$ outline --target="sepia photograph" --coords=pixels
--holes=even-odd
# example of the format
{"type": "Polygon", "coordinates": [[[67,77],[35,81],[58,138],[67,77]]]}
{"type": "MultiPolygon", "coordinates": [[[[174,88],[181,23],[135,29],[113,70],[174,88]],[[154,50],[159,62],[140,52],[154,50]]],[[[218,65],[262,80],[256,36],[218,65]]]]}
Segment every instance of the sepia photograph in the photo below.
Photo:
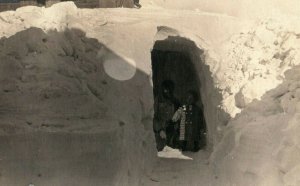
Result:
{"type": "Polygon", "coordinates": [[[0,186],[300,186],[300,0],[75,0],[0,0],[0,186]]]}

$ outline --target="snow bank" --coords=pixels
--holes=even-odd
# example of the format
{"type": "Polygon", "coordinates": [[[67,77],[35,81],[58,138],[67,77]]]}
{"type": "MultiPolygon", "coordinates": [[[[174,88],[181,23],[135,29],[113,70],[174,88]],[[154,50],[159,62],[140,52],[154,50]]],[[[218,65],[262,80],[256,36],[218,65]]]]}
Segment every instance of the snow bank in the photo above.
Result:
{"type": "MultiPolygon", "coordinates": [[[[107,139],[94,137],[100,143],[99,148],[106,147],[98,156],[109,162],[105,169],[99,168],[98,173],[108,171],[116,170],[111,176],[110,182],[102,182],[109,184],[121,184],[136,185],[145,167],[151,167],[151,158],[155,157],[155,149],[151,130],[146,131],[145,127],[152,126],[151,112],[145,111],[142,101],[136,98],[141,97],[140,89],[151,91],[152,89],[147,75],[139,71],[126,60],[119,56],[95,39],[87,38],[84,32],[74,29],[66,29],[64,31],[48,30],[46,34],[41,28],[30,28],[15,34],[8,38],[1,38],[0,43],[0,97],[1,101],[0,110],[1,114],[0,131],[1,135],[12,135],[33,132],[40,132],[86,134],[99,134],[107,139]],[[117,68],[134,69],[134,74],[127,81],[116,78],[107,72],[105,63],[112,60],[120,64],[117,68]],[[135,157],[148,157],[146,159],[135,157]]],[[[3,181],[2,185],[9,185],[12,183],[3,181]]],[[[85,149],[78,149],[81,153],[85,154],[85,149]]],[[[47,184],[53,183],[49,179],[47,184]]]]}
{"type": "Polygon", "coordinates": [[[299,56],[300,47],[299,42],[299,36],[300,30],[299,25],[293,24],[293,21],[297,21],[297,19],[290,19],[290,21],[269,19],[264,20],[266,21],[259,22],[250,30],[231,37],[224,45],[222,49],[225,62],[220,70],[224,72],[222,84],[226,86],[221,88],[227,91],[228,96],[224,96],[224,105],[232,105],[235,103],[236,108],[229,107],[227,112],[231,114],[232,117],[254,99],[259,99],[267,91],[274,88],[281,83],[284,78],[284,72],[287,70],[300,63],[299,56]]]}
{"type": "Polygon", "coordinates": [[[300,141],[299,134],[299,111],[300,101],[299,94],[300,70],[299,66],[289,70],[285,74],[286,78],[283,83],[265,94],[260,101],[256,100],[250,104],[230,122],[223,139],[216,149],[212,156],[212,163],[214,168],[215,180],[216,185],[252,185],[299,185],[299,165],[300,167],[299,148],[300,141]]]}
{"type": "Polygon", "coordinates": [[[232,62],[224,72],[231,75],[227,76],[228,85],[231,85],[224,89],[230,89],[233,94],[224,99],[225,105],[230,105],[230,101],[243,111],[228,122],[228,126],[224,130],[224,136],[220,141],[211,157],[211,161],[215,177],[215,185],[299,185],[298,171],[300,163],[299,152],[299,140],[298,136],[299,128],[299,86],[299,66],[300,61],[299,56],[299,25],[289,23],[278,20],[266,20],[257,24],[255,28],[246,33],[242,33],[233,37],[225,48],[227,55],[226,59],[232,62]]]}

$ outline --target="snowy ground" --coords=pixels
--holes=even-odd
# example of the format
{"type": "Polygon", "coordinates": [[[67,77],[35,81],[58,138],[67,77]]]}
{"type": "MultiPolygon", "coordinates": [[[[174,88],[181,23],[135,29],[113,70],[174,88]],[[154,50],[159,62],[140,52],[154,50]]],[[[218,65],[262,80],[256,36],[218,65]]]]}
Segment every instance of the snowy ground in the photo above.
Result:
{"type": "Polygon", "coordinates": [[[146,176],[146,178],[142,180],[141,185],[148,186],[181,186],[185,185],[194,186],[211,186],[211,177],[208,159],[209,158],[209,154],[206,150],[202,150],[196,153],[183,153],[187,156],[193,158],[193,160],[173,159],[158,158],[156,162],[154,168],[150,174],[146,176]]]}
{"type": "Polygon", "coordinates": [[[116,146],[115,141],[109,138],[110,134],[81,134],[59,133],[36,132],[32,133],[20,134],[5,136],[0,136],[0,146],[1,150],[0,155],[1,158],[0,163],[1,170],[0,185],[7,186],[27,186],[31,183],[37,186],[88,186],[111,185],[116,178],[116,173],[121,161],[122,156],[109,147],[116,146]]]}

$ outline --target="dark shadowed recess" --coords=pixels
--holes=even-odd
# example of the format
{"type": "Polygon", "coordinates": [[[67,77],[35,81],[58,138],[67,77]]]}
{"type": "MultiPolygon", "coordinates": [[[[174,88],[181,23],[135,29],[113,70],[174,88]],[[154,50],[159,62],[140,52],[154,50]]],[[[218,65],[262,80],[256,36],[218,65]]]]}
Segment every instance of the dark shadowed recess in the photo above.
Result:
{"type": "MultiPolygon", "coordinates": [[[[203,109],[203,106],[200,94],[200,88],[201,84],[197,72],[196,68],[191,59],[189,52],[186,50],[184,50],[185,45],[179,42],[177,43],[172,43],[167,40],[162,41],[157,41],[155,44],[151,53],[152,59],[153,83],[153,93],[156,98],[162,91],[161,83],[169,79],[173,82],[175,86],[174,92],[174,96],[179,100],[181,104],[186,104],[187,92],[192,91],[196,92],[199,99],[197,104],[203,109]],[[171,44],[173,46],[167,46],[171,44]]],[[[202,146],[204,146],[206,142],[202,140],[202,146]]]]}

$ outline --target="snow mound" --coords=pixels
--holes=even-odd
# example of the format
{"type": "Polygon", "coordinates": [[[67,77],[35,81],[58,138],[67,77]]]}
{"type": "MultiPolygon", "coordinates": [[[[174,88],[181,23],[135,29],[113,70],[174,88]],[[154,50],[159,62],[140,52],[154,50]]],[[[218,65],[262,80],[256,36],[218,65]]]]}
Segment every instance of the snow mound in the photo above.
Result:
{"type": "Polygon", "coordinates": [[[300,30],[298,25],[288,21],[268,19],[258,23],[252,30],[235,35],[227,41],[224,48],[224,60],[232,62],[223,64],[221,72],[224,72],[223,90],[226,90],[224,98],[224,106],[231,106],[235,105],[235,107],[227,107],[227,111],[232,114],[233,119],[230,120],[227,126],[223,131],[223,137],[220,142],[216,147],[211,157],[212,168],[215,175],[215,185],[294,185],[299,185],[299,168],[300,164],[299,147],[300,140],[299,135],[299,111],[300,98],[299,100],[300,64],[300,30]]]}
{"type": "Polygon", "coordinates": [[[216,181],[216,185],[223,183],[230,185],[270,185],[274,186],[285,185],[290,185],[295,186],[300,184],[299,174],[300,160],[300,139],[299,135],[300,129],[300,67],[298,66],[285,72],[285,80],[279,85],[265,94],[260,101],[256,100],[249,104],[243,111],[230,121],[223,138],[215,150],[211,158],[213,166],[214,173],[217,177],[216,181]]]}
{"type": "MultiPolygon", "coordinates": [[[[112,171],[117,169],[114,163],[118,163],[118,168],[105,183],[115,184],[127,182],[129,186],[137,183],[142,172],[140,167],[145,167],[155,157],[154,146],[151,148],[153,138],[151,129],[147,132],[143,126],[151,125],[151,111],[145,111],[142,100],[136,98],[141,96],[139,89],[152,89],[147,75],[143,72],[136,70],[132,63],[121,57],[109,49],[105,45],[94,39],[86,37],[83,31],[75,29],[65,29],[62,33],[52,29],[45,32],[39,28],[32,28],[19,32],[8,38],[0,38],[0,112],[1,116],[0,135],[12,135],[35,132],[52,132],[73,134],[101,134],[105,140],[101,139],[101,146],[108,147],[109,153],[98,154],[98,156],[111,162],[107,168],[112,171]],[[105,71],[105,64],[108,59],[113,59],[119,63],[119,70],[133,68],[134,72],[130,71],[130,77],[125,81],[120,81],[105,71]],[[131,177],[123,177],[123,172],[130,172],[131,177]],[[145,157],[149,155],[148,161],[144,163],[144,159],[135,157],[145,157]]],[[[1,182],[1,185],[10,185],[10,182],[1,182]]]]}
{"type": "Polygon", "coordinates": [[[234,35],[231,39],[224,43],[223,54],[225,63],[222,66],[220,72],[224,73],[221,85],[224,91],[224,106],[229,105],[226,109],[228,113],[230,113],[232,117],[255,99],[260,99],[265,92],[278,86],[284,80],[284,72],[292,67],[300,64],[300,31],[299,27],[291,26],[290,22],[285,23],[281,20],[266,19],[268,20],[260,22],[252,29],[246,32],[242,32],[238,35],[234,35]],[[232,107],[234,105],[237,107],[232,107]]]}
{"type": "Polygon", "coordinates": [[[27,6],[19,8],[15,11],[1,12],[0,17],[0,24],[1,36],[10,36],[14,34],[19,31],[27,29],[31,27],[38,27],[44,30],[55,30],[62,31],[67,28],[70,23],[72,24],[72,21],[77,14],[78,14],[78,10],[76,6],[73,2],[65,2],[63,3],[58,3],[48,8],[32,6],[27,6]]]}

